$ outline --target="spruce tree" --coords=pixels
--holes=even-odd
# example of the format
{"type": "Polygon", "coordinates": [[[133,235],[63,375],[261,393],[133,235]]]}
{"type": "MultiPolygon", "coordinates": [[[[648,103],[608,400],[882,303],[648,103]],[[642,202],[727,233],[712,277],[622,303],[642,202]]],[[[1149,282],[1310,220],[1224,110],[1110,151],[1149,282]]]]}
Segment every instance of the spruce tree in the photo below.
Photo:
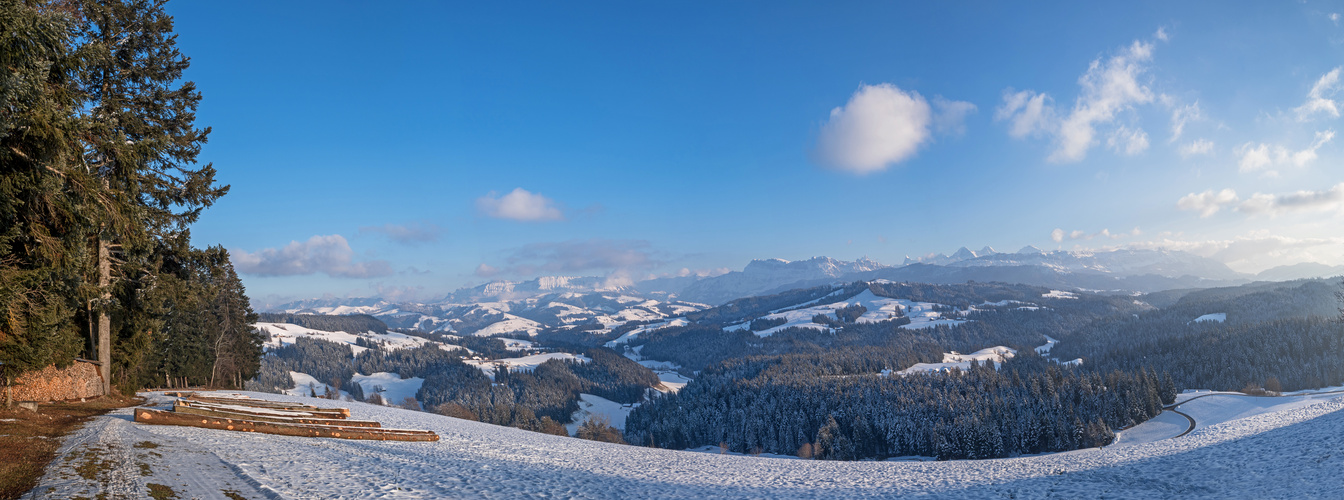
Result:
{"type": "Polygon", "coordinates": [[[83,348],[81,328],[73,312],[81,306],[81,292],[87,292],[80,279],[88,265],[87,238],[91,235],[84,220],[90,208],[100,201],[96,183],[78,166],[79,148],[76,140],[80,124],[74,119],[79,103],[74,87],[80,62],[72,48],[76,24],[69,12],[37,0],[0,0],[0,369],[7,387],[18,374],[53,364],[67,365],[83,348]]]}
{"type": "MultiPolygon", "coordinates": [[[[118,308],[114,300],[113,279],[126,283],[122,290],[139,291],[154,274],[147,264],[157,239],[183,235],[204,209],[229,189],[216,184],[212,165],[196,166],[196,158],[210,131],[195,127],[195,111],[201,97],[192,82],[180,82],[190,60],[177,50],[172,18],[163,10],[164,0],[80,0],[79,51],[84,59],[80,90],[82,99],[82,145],[85,167],[100,180],[112,205],[98,215],[96,276],[101,299],[97,311],[98,351],[105,383],[110,385],[112,312],[128,316],[139,312],[118,308]]],[[[144,332],[122,332],[133,337],[144,332]]]]}

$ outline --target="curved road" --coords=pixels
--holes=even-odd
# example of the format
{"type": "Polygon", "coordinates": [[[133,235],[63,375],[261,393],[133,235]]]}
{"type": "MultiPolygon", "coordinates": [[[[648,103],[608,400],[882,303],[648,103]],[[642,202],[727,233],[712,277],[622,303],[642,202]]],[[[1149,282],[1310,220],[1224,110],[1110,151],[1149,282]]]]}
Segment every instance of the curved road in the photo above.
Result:
{"type": "MultiPolygon", "coordinates": [[[[1281,395],[1275,396],[1264,396],[1235,393],[1210,393],[1193,397],[1184,401],[1169,406],[1163,407],[1163,410],[1169,410],[1184,417],[1188,420],[1189,424],[1188,428],[1183,432],[1169,439],[1179,438],[1186,435],[1195,430],[1197,424],[1195,419],[1190,415],[1175,409],[1183,404],[1208,396],[1221,395],[1237,395],[1253,397],[1285,397],[1281,395]]],[[[1297,394],[1297,396],[1307,396],[1331,394],[1344,393],[1344,389],[1335,391],[1330,391],[1305,394],[1297,394]]]]}

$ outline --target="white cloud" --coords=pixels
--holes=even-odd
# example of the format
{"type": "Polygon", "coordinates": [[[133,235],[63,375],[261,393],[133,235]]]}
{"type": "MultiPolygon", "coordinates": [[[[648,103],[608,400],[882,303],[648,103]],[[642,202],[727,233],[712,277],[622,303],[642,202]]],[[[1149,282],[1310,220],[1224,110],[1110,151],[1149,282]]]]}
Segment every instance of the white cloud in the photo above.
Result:
{"type": "Polygon", "coordinates": [[[1134,229],[1128,232],[1112,232],[1106,229],[1091,233],[1080,230],[1074,230],[1066,233],[1063,229],[1057,228],[1051,232],[1051,239],[1057,243],[1063,242],[1066,238],[1070,240],[1091,240],[1097,238],[1112,240],[1116,240],[1142,234],[1139,228],[1135,227],[1134,229]]]}
{"type": "Polygon", "coordinates": [[[1183,106],[1175,106],[1172,110],[1171,122],[1172,136],[1168,142],[1174,142],[1178,140],[1182,134],[1187,123],[1200,120],[1204,117],[1197,101],[1194,103],[1183,106]]]}
{"type": "Polygon", "coordinates": [[[411,245],[423,243],[430,243],[436,241],[444,231],[438,225],[428,224],[411,224],[407,225],[387,224],[380,226],[364,226],[359,229],[360,234],[383,234],[391,240],[398,243],[411,245]]]}
{"type": "Polygon", "coordinates": [[[1179,154],[1183,157],[1188,157],[1196,155],[1204,155],[1211,154],[1215,145],[1212,141],[1200,138],[1190,143],[1180,147],[1179,154]]]}
{"type": "Polygon", "coordinates": [[[546,221],[563,220],[564,216],[561,210],[557,208],[552,200],[537,193],[532,193],[521,188],[517,188],[511,192],[501,197],[496,197],[497,193],[493,191],[475,201],[478,210],[490,217],[523,221],[546,221]]]}
{"type": "Polygon", "coordinates": [[[590,239],[555,242],[546,242],[529,244],[515,250],[505,257],[506,266],[496,267],[483,263],[476,269],[476,275],[484,277],[502,275],[529,277],[537,275],[580,275],[595,272],[623,272],[646,271],[664,263],[652,249],[649,242],[641,240],[620,240],[590,239]]]}
{"type": "Polygon", "coordinates": [[[366,278],[384,276],[392,274],[389,264],[381,260],[353,262],[354,253],[345,238],[340,235],[317,235],[304,242],[292,241],[282,248],[268,248],[252,253],[241,250],[231,250],[232,261],[240,273],[262,276],[287,276],[323,273],[333,277],[346,278],[366,278]]]}
{"type": "Polygon", "coordinates": [[[1179,199],[1176,205],[1182,210],[1198,211],[1203,219],[1215,214],[1225,207],[1230,206],[1238,202],[1239,198],[1233,189],[1223,189],[1222,191],[1216,192],[1209,190],[1202,193],[1191,193],[1179,199]]]}
{"type": "Polygon", "coordinates": [[[1339,21],[1341,17],[1342,16],[1338,13],[1331,13],[1327,15],[1329,19],[1337,25],[1339,21]]]}
{"type": "Polygon", "coordinates": [[[1003,97],[1004,103],[996,110],[995,119],[999,121],[1009,121],[1008,133],[1012,137],[1020,139],[1030,136],[1053,133],[1057,129],[1058,123],[1052,100],[1048,95],[1027,90],[1015,92],[1011,88],[1005,90],[1003,97]]]}
{"type": "Polygon", "coordinates": [[[1139,128],[1131,129],[1124,126],[1119,126],[1108,138],[1107,143],[1109,148],[1119,154],[1131,155],[1136,155],[1146,150],[1149,145],[1146,132],[1139,128]]]}
{"type": "Polygon", "coordinates": [[[894,164],[911,158],[923,145],[932,140],[932,127],[941,132],[960,133],[965,116],[975,110],[974,104],[935,97],[934,104],[939,109],[936,115],[928,102],[918,92],[902,90],[891,84],[861,85],[844,106],[832,109],[828,120],[821,128],[814,157],[818,163],[835,169],[862,175],[883,170],[894,164]]]}
{"type": "MultiPolygon", "coordinates": [[[[1125,247],[1136,249],[1162,249],[1187,252],[1219,261],[1243,272],[1254,272],[1275,266],[1300,262],[1319,262],[1323,260],[1321,255],[1313,253],[1310,249],[1326,246],[1331,246],[1337,249],[1344,244],[1344,238],[1337,237],[1323,238],[1299,238],[1261,233],[1253,233],[1226,240],[1188,240],[1174,239],[1169,235],[1154,241],[1129,243],[1125,247]]],[[[1326,252],[1327,256],[1337,252],[1326,252]]]]}
{"type": "MultiPolygon", "coordinates": [[[[1054,137],[1056,148],[1047,159],[1057,162],[1075,162],[1084,159],[1088,150],[1100,142],[1096,139],[1097,127],[1113,122],[1120,112],[1154,101],[1154,93],[1139,80],[1147,70],[1153,54],[1153,44],[1136,40],[1117,54],[1107,58],[1094,60],[1078,81],[1081,90],[1072,109],[1062,117],[1054,108],[1048,95],[1031,91],[1005,91],[1003,105],[996,111],[996,120],[1009,121],[1009,135],[1016,138],[1045,134],[1054,137]]],[[[1146,132],[1142,141],[1119,141],[1116,149],[1127,154],[1143,150],[1147,146],[1146,132]]],[[[1137,135],[1133,132],[1129,132],[1131,139],[1137,135]]]]}
{"type": "Polygon", "coordinates": [[[1169,41],[1169,36],[1164,27],[1159,27],[1154,36],[1157,39],[1163,41],[1169,41]]]}
{"type": "Polygon", "coordinates": [[[484,263],[482,263],[475,269],[475,275],[485,278],[489,278],[499,274],[500,270],[497,268],[484,263]]]}
{"type": "Polygon", "coordinates": [[[1153,93],[1139,82],[1139,76],[1146,71],[1146,63],[1152,59],[1152,45],[1135,40],[1130,47],[1102,63],[1100,59],[1093,61],[1088,70],[1079,80],[1082,90],[1070,114],[1062,121],[1057,139],[1058,145],[1056,151],[1049,156],[1052,161],[1067,162],[1079,161],[1085,158],[1087,150],[1095,144],[1095,125],[1112,121],[1117,113],[1134,105],[1152,102],[1153,93]]]}
{"type": "Polygon", "coordinates": [[[970,102],[948,100],[941,96],[935,96],[933,100],[933,106],[936,112],[933,116],[933,124],[936,131],[943,134],[965,134],[965,118],[979,109],[970,102]]]}
{"type": "Polygon", "coordinates": [[[827,166],[858,174],[872,173],[913,156],[920,146],[930,139],[929,125],[932,118],[932,112],[926,100],[916,92],[905,92],[891,84],[881,84],[873,86],[862,85],[845,105],[832,110],[828,121],[821,128],[816,153],[818,160],[827,166]]]}
{"type": "Polygon", "coordinates": [[[1277,168],[1286,166],[1303,167],[1315,160],[1318,156],[1317,150],[1332,140],[1335,135],[1333,130],[1318,131],[1311,145],[1304,149],[1296,151],[1291,151],[1284,147],[1277,145],[1273,146],[1263,143],[1255,144],[1248,142],[1239,147],[1234,151],[1240,158],[1238,165],[1241,172],[1265,171],[1267,175],[1277,175],[1277,168]]]}
{"type": "Polygon", "coordinates": [[[1238,211],[1249,214],[1266,214],[1275,215],[1286,212],[1315,210],[1320,211],[1335,210],[1340,209],[1344,200],[1344,183],[1340,183],[1328,189],[1319,191],[1303,190],[1287,194],[1277,195],[1257,193],[1237,207],[1238,211]]]}
{"type": "Polygon", "coordinates": [[[1304,104],[1294,109],[1299,121],[1307,121],[1317,114],[1323,113],[1337,119],[1340,115],[1337,102],[1331,98],[1340,88],[1340,77],[1341,67],[1337,67],[1318,79],[1309,92],[1307,100],[1304,104]]]}

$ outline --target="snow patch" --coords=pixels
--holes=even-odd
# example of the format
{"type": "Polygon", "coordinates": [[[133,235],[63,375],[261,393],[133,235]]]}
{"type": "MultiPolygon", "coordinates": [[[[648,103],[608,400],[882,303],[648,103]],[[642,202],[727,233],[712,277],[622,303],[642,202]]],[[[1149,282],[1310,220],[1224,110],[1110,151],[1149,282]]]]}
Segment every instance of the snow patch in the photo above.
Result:
{"type": "Polygon", "coordinates": [[[418,377],[403,379],[396,373],[384,372],[379,372],[369,375],[356,374],[352,377],[354,382],[360,385],[366,397],[378,392],[386,405],[401,405],[408,397],[415,398],[425,379],[418,377]],[[377,387],[384,390],[377,392],[377,387]]]}
{"type": "Polygon", "coordinates": [[[1209,322],[1213,322],[1222,323],[1226,321],[1226,313],[1212,313],[1210,314],[1206,314],[1192,320],[1192,323],[1209,322]]]}
{"type": "Polygon", "coordinates": [[[996,346],[977,351],[970,354],[961,354],[954,352],[945,353],[941,363],[919,363],[896,373],[900,375],[907,375],[918,373],[940,371],[949,371],[954,368],[962,370],[968,370],[973,360],[979,363],[993,360],[996,370],[1001,363],[1015,356],[1016,350],[1002,346],[996,346]]]}
{"type": "Polygon", "coordinates": [[[478,367],[487,376],[493,380],[497,369],[503,367],[511,371],[531,371],[541,364],[551,359],[568,360],[575,360],[585,364],[592,360],[585,356],[568,353],[544,353],[515,358],[511,358],[487,360],[462,360],[468,364],[478,367]]]}

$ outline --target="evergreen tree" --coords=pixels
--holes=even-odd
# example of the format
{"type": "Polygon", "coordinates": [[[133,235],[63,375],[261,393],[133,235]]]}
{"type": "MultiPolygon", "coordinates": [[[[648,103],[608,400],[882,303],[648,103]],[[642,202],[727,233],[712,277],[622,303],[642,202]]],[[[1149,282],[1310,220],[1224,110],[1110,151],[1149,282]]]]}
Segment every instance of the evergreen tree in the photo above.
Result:
{"type": "Polygon", "coordinates": [[[158,239],[183,236],[205,207],[227,192],[227,186],[216,186],[212,165],[195,167],[196,158],[210,130],[195,128],[195,111],[201,96],[192,82],[179,82],[190,61],[176,49],[172,18],[163,10],[164,0],[77,0],[81,16],[78,36],[83,65],[79,82],[81,134],[84,167],[100,180],[109,203],[96,219],[98,229],[96,277],[102,300],[97,311],[98,350],[105,381],[110,382],[112,322],[114,312],[123,318],[121,335],[132,338],[148,334],[143,331],[124,331],[124,327],[138,323],[134,317],[148,312],[120,307],[113,299],[113,279],[122,280],[120,302],[135,302],[127,295],[149,286],[153,276],[150,261],[158,239]],[[121,256],[116,264],[112,254],[119,249],[121,256]]]}
{"type": "Polygon", "coordinates": [[[96,182],[78,166],[80,150],[76,141],[80,125],[74,116],[81,103],[74,89],[80,62],[73,48],[76,24],[70,12],[39,0],[0,0],[0,371],[7,387],[16,375],[54,363],[66,365],[83,349],[82,332],[73,312],[83,307],[82,293],[90,292],[80,279],[89,264],[87,240],[91,233],[85,217],[100,200],[96,182]]]}

